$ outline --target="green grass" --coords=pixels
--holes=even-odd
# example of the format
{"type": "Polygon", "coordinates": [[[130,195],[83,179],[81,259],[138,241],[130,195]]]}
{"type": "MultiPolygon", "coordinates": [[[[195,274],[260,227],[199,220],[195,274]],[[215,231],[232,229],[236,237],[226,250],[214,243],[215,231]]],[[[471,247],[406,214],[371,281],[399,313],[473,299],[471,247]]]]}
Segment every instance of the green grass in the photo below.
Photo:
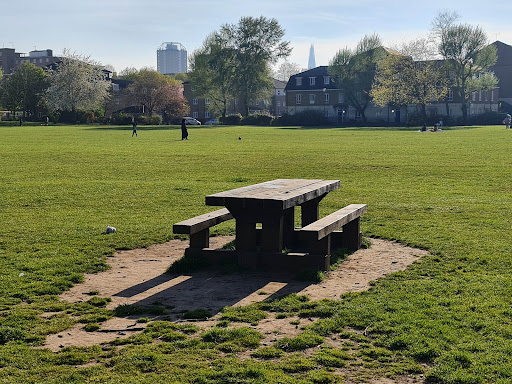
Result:
{"type": "MultiPolygon", "coordinates": [[[[367,203],[368,211],[362,218],[364,236],[392,239],[429,250],[433,254],[403,271],[378,280],[368,292],[345,295],[339,303],[310,306],[296,298],[267,304],[259,309],[280,314],[326,315],[308,330],[324,336],[334,334],[356,342],[354,354],[361,368],[387,376],[417,372],[418,364],[424,364],[428,381],[438,383],[507,383],[512,375],[512,182],[510,162],[511,133],[500,126],[450,128],[439,134],[426,134],[404,129],[383,128],[307,129],[268,127],[214,127],[190,129],[190,140],[182,143],[179,130],[162,127],[140,127],[138,138],[131,138],[130,127],[38,126],[0,127],[0,328],[0,382],[81,382],[88,380],[99,382],[227,382],[238,374],[245,382],[328,382],[332,378],[325,372],[308,375],[320,367],[313,358],[285,355],[278,362],[238,361],[235,357],[221,359],[219,354],[251,347],[227,339],[223,348],[208,342],[168,333],[173,342],[128,344],[116,353],[99,349],[75,350],[54,354],[28,347],[41,343],[46,334],[62,331],[77,321],[92,325],[114,314],[92,303],[67,305],[57,302],[54,296],[83,280],[82,273],[106,270],[106,258],[116,250],[138,248],[172,239],[172,224],[217,208],[204,206],[205,195],[276,178],[316,178],[341,179],[341,190],[330,193],[319,206],[323,216],[351,203],[367,203]],[[66,362],[78,365],[95,362],[70,372],[66,362]],[[350,330],[365,331],[368,346],[357,338],[364,337],[350,330]],[[115,234],[104,234],[108,225],[118,228],[115,234]],[[53,317],[40,317],[41,312],[55,312],[53,317]]],[[[212,234],[234,234],[233,222],[222,223],[212,234]]]]}

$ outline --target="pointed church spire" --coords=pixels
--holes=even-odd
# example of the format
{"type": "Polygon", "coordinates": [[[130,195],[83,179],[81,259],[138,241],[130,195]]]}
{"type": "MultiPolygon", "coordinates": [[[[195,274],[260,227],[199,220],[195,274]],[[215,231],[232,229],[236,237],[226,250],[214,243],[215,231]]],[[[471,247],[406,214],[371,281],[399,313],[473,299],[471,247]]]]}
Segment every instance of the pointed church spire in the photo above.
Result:
{"type": "Polygon", "coordinates": [[[314,48],[313,44],[311,44],[309,58],[308,65],[308,69],[311,69],[316,67],[315,57],[314,48]]]}

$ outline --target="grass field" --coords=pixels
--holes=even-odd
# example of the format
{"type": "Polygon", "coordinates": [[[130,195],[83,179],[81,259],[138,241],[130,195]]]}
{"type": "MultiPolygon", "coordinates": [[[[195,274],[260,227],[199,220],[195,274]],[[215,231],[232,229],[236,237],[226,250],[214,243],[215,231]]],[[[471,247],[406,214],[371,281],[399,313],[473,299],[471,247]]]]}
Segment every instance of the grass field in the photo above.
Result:
{"type": "MultiPolygon", "coordinates": [[[[189,129],[189,141],[180,141],[180,130],[166,127],[139,127],[139,138],[131,138],[131,127],[73,126],[0,127],[0,383],[105,383],[205,383],[232,382],[327,383],[369,378],[424,373],[430,383],[509,383],[512,379],[512,214],[511,132],[500,126],[447,128],[443,133],[421,133],[401,128],[342,128],[309,129],[270,127],[214,127],[189,129]],[[102,299],[79,305],[59,302],[56,295],[82,279],[82,273],[103,270],[111,252],[164,242],[172,238],[172,224],[213,209],[204,205],[204,195],[277,178],[308,178],[341,179],[341,190],[329,194],[321,204],[321,215],[329,213],[349,203],[369,204],[362,223],[363,235],[392,239],[428,250],[433,254],[404,271],[381,279],[368,292],[346,295],[341,301],[329,303],[329,313],[289,344],[258,348],[260,336],[245,326],[239,331],[223,327],[206,332],[181,328],[165,322],[150,323],[149,330],[120,347],[67,348],[58,353],[31,348],[42,343],[46,334],[60,332],[78,321],[91,324],[115,314],[104,309],[102,299]],[[332,335],[345,340],[343,349],[321,348],[312,353],[301,353],[332,335]],[[254,350],[252,359],[239,361],[236,351],[254,350]],[[118,228],[114,235],[103,234],[108,224],[118,228]],[[41,319],[41,312],[52,312],[56,315],[41,319]],[[156,338],[168,340],[158,344],[151,343],[156,338]]],[[[256,309],[273,316],[278,312],[295,312],[326,307],[292,297],[265,304],[256,309]]],[[[216,232],[225,234],[234,232],[232,224],[222,224],[216,232]]]]}

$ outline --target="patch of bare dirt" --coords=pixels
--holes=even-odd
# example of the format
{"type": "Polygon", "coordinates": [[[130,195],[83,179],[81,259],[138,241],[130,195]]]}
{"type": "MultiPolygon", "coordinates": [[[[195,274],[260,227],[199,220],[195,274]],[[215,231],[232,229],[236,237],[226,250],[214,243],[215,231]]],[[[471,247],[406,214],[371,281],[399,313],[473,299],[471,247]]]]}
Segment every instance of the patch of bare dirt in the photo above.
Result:
{"type": "MultiPolygon", "coordinates": [[[[148,305],[158,303],[173,307],[169,315],[172,320],[177,320],[185,310],[206,309],[215,314],[225,306],[236,306],[245,305],[272,297],[293,293],[308,295],[313,300],[339,298],[343,293],[370,289],[370,282],[389,274],[403,269],[428,252],[404,246],[398,243],[373,238],[371,248],[359,250],[348,257],[337,270],[330,273],[327,279],[317,284],[293,280],[291,276],[279,274],[250,272],[244,273],[223,274],[213,271],[202,271],[187,275],[175,275],[164,273],[172,263],[182,257],[189,241],[174,240],[142,249],[119,252],[107,260],[112,269],[101,273],[85,275],[84,281],[61,295],[61,299],[70,302],[86,301],[91,297],[88,293],[95,291],[99,292],[99,296],[113,298],[108,308],[112,309],[122,304],[148,305]]],[[[55,335],[50,335],[42,347],[56,351],[65,346],[86,346],[98,344],[129,336],[142,330],[145,324],[137,323],[135,318],[113,318],[101,324],[101,331],[93,332],[84,332],[82,324],[55,335]]],[[[267,318],[255,328],[266,335],[269,343],[275,338],[295,336],[309,320],[302,319],[299,327],[290,324],[290,319],[267,318]]],[[[210,238],[210,247],[219,248],[234,239],[231,235],[210,238]]],[[[197,323],[202,327],[213,325],[212,321],[197,323]]]]}

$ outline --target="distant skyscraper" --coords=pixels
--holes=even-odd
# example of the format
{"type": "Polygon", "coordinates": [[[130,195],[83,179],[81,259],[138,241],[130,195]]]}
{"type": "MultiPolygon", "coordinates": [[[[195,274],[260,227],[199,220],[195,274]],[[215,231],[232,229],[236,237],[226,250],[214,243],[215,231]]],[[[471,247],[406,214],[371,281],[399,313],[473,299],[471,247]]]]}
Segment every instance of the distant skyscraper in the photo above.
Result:
{"type": "Polygon", "coordinates": [[[308,69],[311,69],[316,67],[315,57],[314,48],[313,44],[311,44],[309,58],[308,65],[308,69]]]}
{"type": "Polygon", "coordinates": [[[174,42],[165,42],[157,49],[157,71],[162,74],[187,73],[187,52],[185,48],[180,43],[174,42]]]}

